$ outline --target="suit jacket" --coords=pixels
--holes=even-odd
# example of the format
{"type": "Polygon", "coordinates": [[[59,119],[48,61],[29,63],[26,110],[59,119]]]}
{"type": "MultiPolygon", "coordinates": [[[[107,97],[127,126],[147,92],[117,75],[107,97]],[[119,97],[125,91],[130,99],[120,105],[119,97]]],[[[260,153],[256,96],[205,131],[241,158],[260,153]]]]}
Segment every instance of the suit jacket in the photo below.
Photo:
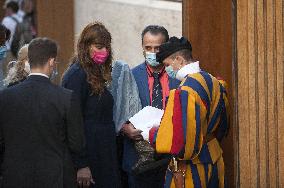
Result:
{"type": "MultiPolygon", "coordinates": [[[[138,88],[139,92],[139,96],[142,104],[142,108],[144,108],[146,106],[147,106],[151,105],[150,100],[150,93],[148,83],[148,76],[147,71],[146,64],[145,62],[141,64],[132,69],[132,72],[136,81],[138,88]]],[[[175,79],[169,77],[169,87],[171,91],[171,89],[175,89],[179,86],[180,82],[179,80],[175,79]]]]}
{"type": "MultiPolygon", "coordinates": [[[[148,76],[146,67],[146,63],[145,62],[141,64],[132,69],[132,73],[136,81],[136,83],[138,87],[139,93],[139,97],[141,101],[142,107],[143,109],[145,106],[149,106],[151,105],[150,100],[150,93],[148,83],[148,76]]],[[[123,165],[123,169],[128,172],[130,172],[132,167],[136,162],[137,161],[137,157],[135,149],[132,140],[125,138],[124,144],[123,165]]],[[[169,86],[170,90],[178,87],[180,83],[180,81],[176,79],[173,79],[169,77],[169,86]]]]}
{"type": "Polygon", "coordinates": [[[52,84],[49,79],[42,76],[31,75],[25,81],[0,92],[0,139],[5,148],[4,155],[4,160],[2,165],[3,183],[3,187],[7,187],[12,188],[16,187],[27,188],[61,188],[65,187],[71,188],[76,187],[76,168],[86,167],[86,164],[82,163],[73,164],[72,158],[84,158],[84,147],[85,143],[83,131],[82,120],[79,103],[77,99],[71,91],[52,84]]]}

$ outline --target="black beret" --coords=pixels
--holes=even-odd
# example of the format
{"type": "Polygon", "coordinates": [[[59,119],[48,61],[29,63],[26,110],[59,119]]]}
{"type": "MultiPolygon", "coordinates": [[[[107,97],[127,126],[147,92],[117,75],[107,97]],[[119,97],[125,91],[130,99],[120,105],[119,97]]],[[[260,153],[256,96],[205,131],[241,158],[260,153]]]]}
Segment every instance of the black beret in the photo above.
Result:
{"type": "Polygon", "coordinates": [[[181,37],[180,39],[174,36],[169,39],[169,41],[163,44],[159,47],[159,51],[156,56],[157,56],[157,60],[161,63],[162,63],[164,59],[165,59],[174,53],[184,49],[190,49],[188,50],[192,51],[192,47],[190,43],[185,37],[181,37]]]}

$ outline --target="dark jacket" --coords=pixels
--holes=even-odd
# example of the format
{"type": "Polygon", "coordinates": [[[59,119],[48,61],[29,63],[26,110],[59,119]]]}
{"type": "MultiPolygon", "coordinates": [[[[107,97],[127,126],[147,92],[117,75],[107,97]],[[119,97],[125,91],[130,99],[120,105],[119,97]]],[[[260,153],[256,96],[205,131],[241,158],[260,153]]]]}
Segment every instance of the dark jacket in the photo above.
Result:
{"type": "Polygon", "coordinates": [[[71,91],[52,84],[49,79],[42,76],[34,76],[29,77],[21,83],[4,90],[0,92],[0,126],[1,130],[0,139],[5,148],[4,154],[3,171],[3,187],[16,188],[64,188],[62,187],[71,188],[76,187],[76,168],[86,167],[86,163],[82,162],[74,164],[71,157],[78,158],[83,157],[85,141],[84,139],[82,121],[79,104],[71,91]]]}
{"type": "MultiPolygon", "coordinates": [[[[148,83],[148,75],[145,61],[144,63],[141,64],[137,66],[132,69],[132,73],[136,81],[137,87],[138,85],[139,95],[142,105],[142,108],[146,107],[144,106],[148,106],[151,104],[150,101],[150,93],[148,83]]],[[[180,82],[179,80],[175,79],[169,77],[169,89],[175,89],[179,86],[180,82]]]]}
{"type": "Polygon", "coordinates": [[[79,96],[83,117],[87,148],[88,163],[92,173],[95,183],[93,187],[104,188],[115,188],[120,187],[116,148],[116,137],[115,128],[113,120],[113,98],[110,92],[105,88],[103,92],[99,95],[92,93],[90,85],[87,81],[87,74],[77,61],[68,68],[62,80],[62,86],[73,91],[79,96]]]}

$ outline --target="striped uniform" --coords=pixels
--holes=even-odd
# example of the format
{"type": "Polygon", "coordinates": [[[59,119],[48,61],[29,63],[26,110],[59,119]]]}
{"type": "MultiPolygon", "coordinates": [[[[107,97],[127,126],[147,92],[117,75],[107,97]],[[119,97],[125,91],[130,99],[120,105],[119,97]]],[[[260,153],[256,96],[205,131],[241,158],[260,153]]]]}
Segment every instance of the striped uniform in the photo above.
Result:
{"type": "MultiPolygon", "coordinates": [[[[170,153],[182,160],[186,160],[187,164],[185,179],[185,187],[188,188],[211,188],[224,187],[224,165],[221,148],[219,142],[227,132],[229,124],[228,111],[228,101],[225,86],[225,82],[214,77],[207,72],[201,71],[201,72],[188,75],[176,91],[171,89],[166,109],[159,129],[150,131],[150,140],[155,147],[158,153],[170,153]],[[210,134],[211,138],[209,142],[207,138],[210,134]]],[[[171,172],[167,171],[165,187],[175,188],[171,172]]]]}

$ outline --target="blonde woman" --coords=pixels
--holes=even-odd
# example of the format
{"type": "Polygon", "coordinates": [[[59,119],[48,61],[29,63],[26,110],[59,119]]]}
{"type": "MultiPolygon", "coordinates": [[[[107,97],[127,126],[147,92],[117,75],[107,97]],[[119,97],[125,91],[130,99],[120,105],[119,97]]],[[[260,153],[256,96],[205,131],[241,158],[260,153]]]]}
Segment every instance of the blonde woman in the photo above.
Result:
{"type": "Polygon", "coordinates": [[[4,85],[8,87],[15,85],[25,80],[28,76],[30,72],[30,67],[28,61],[28,44],[26,44],[19,50],[18,54],[18,58],[14,66],[11,67],[8,72],[7,76],[4,81],[4,85]]]}

